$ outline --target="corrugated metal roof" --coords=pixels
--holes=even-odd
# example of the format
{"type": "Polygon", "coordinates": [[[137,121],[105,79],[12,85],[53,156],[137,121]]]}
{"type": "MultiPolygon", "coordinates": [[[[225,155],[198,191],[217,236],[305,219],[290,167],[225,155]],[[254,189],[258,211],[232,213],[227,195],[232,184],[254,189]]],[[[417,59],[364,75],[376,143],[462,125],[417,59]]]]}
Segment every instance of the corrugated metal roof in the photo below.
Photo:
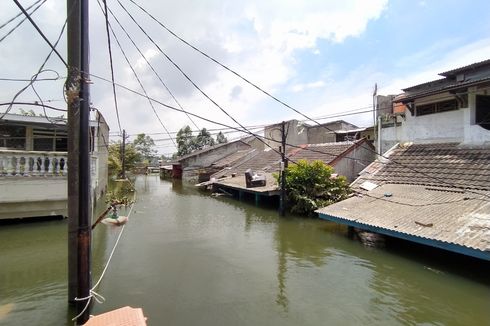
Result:
{"type": "Polygon", "coordinates": [[[318,210],[318,214],[323,214],[355,222],[432,240],[437,240],[483,251],[490,251],[490,203],[485,195],[490,195],[488,191],[480,194],[468,193],[461,191],[451,191],[450,189],[411,185],[384,184],[377,188],[366,193],[362,196],[355,196],[343,201],[318,210]],[[384,195],[391,194],[390,198],[384,195]]]}

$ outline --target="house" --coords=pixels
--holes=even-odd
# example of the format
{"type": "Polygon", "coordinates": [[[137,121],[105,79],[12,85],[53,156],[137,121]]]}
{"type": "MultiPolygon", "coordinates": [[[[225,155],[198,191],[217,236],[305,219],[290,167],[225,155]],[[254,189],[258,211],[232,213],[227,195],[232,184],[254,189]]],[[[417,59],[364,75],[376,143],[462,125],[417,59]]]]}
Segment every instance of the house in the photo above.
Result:
{"type": "Polygon", "coordinates": [[[360,173],[360,177],[352,184],[355,196],[317,211],[321,218],[364,230],[412,241],[483,259],[490,260],[490,98],[490,59],[439,74],[444,78],[404,89],[404,93],[393,98],[392,112],[383,117],[381,132],[381,151],[385,153],[360,173]]]}
{"type": "MultiPolygon", "coordinates": [[[[278,185],[274,177],[274,173],[279,173],[281,168],[281,155],[276,151],[268,148],[262,151],[258,150],[252,153],[248,159],[242,160],[233,166],[227,167],[211,175],[212,183],[218,188],[225,189],[230,189],[252,193],[258,193],[265,196],[274,196],[279,194],[278,189],[278,185]],[[266,179],[266,185],[262,187],[246,188],[245,172],[249,169],[258,174],[264,175],[266,179]]],[[[300,146],[286,146],[286,156],[288,160],[294,162],[300,160],[314,161],[319,160],[333,167],[336,174],[345,176],[350,181],[354,180],[360,171],[370,164],[374,159],[374,148],[371,143],[364,139],[351,142],[339,142],[319,144],[304,144],[300,146]]]]}
{"type": "Polygon", "coordinates": [[[441,79],[406,88],[403,93],[393,98],[392,113],[383,115],[383,119],[380,137],[381,147],[381,154],[396,144],[408,142],[421,143],[436,143],[457,142],[467,144],[484,144],[490,142],[490,86],[490,59],[463,67],[440,73],[441,79]]]}
{"type": "MultiPolygon", "coordinates": [[[[41,116],[30,116],[14,114],[6,114],[0,121],[0,189],[0,219],[34,217],[52,215],[67,215],[67,174],[69,165],[67,153],[67,122],[65,118],[57,118],[41,116]]],[[[90,121],[92,192],[94,199],[98,198],[106,191],[108,174],[108,152],[107,148],[109,129],[102,115],[97,111],[90,121]]]]}
{"type": "MultiPolygon", "coordinates": [[[[373,140],[374,131],[373,127],[362,128],[342,120],[333,121],[322,124],[310,125],[294,119],[285,122],[286,143],[292,145],[313,144],[317,144],[348,141],[357,140],[363,138],[373,140]]],[[[271,147],[277,147],[281,140],[281,123],[270,125],[265,127],[264,132],[264,139],[271,147]]]]}
{"type": "Polygon", "coordinates": [[[174,176],[179,175],[179,173],[184,181],[197,183],[208,180],[211,174],[233,163],[243,157],[256,150],[256,146],[260,148],[255,141],[255,137],[246,137],[238,140],[207,147],[178,158],[178,164],[173,164],[174,176]]]}
{"type": "Polygon", "coordinates": [[[384,161],[377,161],[364,170],[352,186],[355,195],[345,200],[317,210],[320,218],[360,229],[411,241],[483,259],[490,260],[490,148],[479,146],[465,146],[458,143],[434,143],[430,144],[409,144],[405,146],[397,146],[384,155],[388,159],[384,161]]]}

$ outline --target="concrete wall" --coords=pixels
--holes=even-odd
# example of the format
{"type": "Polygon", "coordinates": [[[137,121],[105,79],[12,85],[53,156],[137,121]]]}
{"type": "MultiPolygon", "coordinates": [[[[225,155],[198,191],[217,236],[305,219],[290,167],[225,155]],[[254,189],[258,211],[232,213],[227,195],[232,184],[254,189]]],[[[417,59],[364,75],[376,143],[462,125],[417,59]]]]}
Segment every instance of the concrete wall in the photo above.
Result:
{"type": "Polygon", "coordinates": [[[309,144],[319,144],[323,143],[336,142],[336,135],[334,131],[345,130],[349,130],[358,129],[359,127],[341,120],[339,121],[335,121],[328,123],[322,124],[321,126],[315,125],[308,127],[308,133],[307,140],[309,144]]]}
{"type": "MultiPolygon", "coordinates": [[[[405,118],[398,116],[396,121],[401,122],[401,126],[394,126],[386,128],[382,128],[381,135],[381,152],[383,153],[397,143],[411,142],[416,143],[436,143],[459,142],[468,145],[476,145],[490,142],[490,131],[487,130],[473,123],[471,118],[474,113],[475,107],[475,92],[484,94],[485,90],[481,90],[477,91],[474,89],[469,91],[468,98],[468,107],[452,111],[431,114],[420,116],[413,116],[408,109],[405,112],[405,118]]],[[[427,97],[416,101],[415,104],[425,104],[449,99],[454,97],[448,93],[427,97]]]]}
{"type": "Polygon", "coordinates": [[[361,145],[356,147],[351,151],[345,155],[346,157],[341,158],[334,162],[333,167],[335,170],[335,172],[346,177],[349,182],[353,182],[357,178],[359,173],[367,166],[374,161],[376,156],[373,149],[367,142],[363,142],[361,145]]]}
{"type": "Polygon", "coordinates": [[[67,182],[66,177],[52,177],[48,178],[44,177],[2,177],[0,180],[0,189],[8,189],[8,191],[0,191],[0,219],[22,218],[29,217],[59,215],[67,216],[67,182]]]}
{"type": "MultiPolygon", "coordinates": [[[[286,122],[286,131],[287,135],[286,142],[287,144],[296,145],[306,144],[308,142],[307,127],[302,125],[298,120],[291,120],[286,122]]],[[[281,145],[282,135],[281,128],[281,123],[265,127],[264,132],[265,142],[274,149],[278,149],[281,145]]]]}
{"type": "Polygon", "coordinates": [[[95,134],[96,135],[94,152],[97,157],[97,179],[95,185],[94,196],[99,199],[107,190],[108,180],[108,157],[109,155],[107,146],[109,145],[109,128],[103,117],[100,113],[97,113],[97,119],[99,119],[98,130],[95,134]]]}

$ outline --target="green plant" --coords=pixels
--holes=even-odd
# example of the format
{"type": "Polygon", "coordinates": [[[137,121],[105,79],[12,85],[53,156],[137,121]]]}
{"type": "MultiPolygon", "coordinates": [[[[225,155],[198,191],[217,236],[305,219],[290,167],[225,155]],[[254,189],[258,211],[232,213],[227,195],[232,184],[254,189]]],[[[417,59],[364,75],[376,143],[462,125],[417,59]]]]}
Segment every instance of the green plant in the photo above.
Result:
{"type": "Polygon", "coordinates": [[[346,178],[342,176],[334,176],[334,169],[320,161],[314,161],[310,163],[305,160],[300,160],[295,164],[291,164],[286,170],[286,187],[288,202],[292,212],[311,216],[316,209],[326,206],[346,198],[350,191],[346,178]]]}

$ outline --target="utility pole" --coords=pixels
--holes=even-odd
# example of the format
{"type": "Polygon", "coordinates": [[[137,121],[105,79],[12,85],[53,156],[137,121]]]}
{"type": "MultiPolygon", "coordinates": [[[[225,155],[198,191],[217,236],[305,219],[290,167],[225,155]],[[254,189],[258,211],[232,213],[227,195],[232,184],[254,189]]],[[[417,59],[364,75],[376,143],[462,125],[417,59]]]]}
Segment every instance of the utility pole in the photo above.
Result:
{"type": "MultiPolygon", "coordinates": [[[[88,0],[67,0],[67,7],[68,19],[67,23],[68,73],[66,88],[68,107],[68,203],[68,227],[69,231],[68,244],[68,301],[76,305],[77,315],[82,312],[90,295],[91,281],[91,189],[89,114],[90,114],[89,65],[88,0]],[[75,298],[88,298],[84,300],[75,300],[75,298]]],[[[86,309],[84,313],[77,319],[77,324],[84,324],[89,318],[90,309],[86,309]]]]}
{"type": "Polygon", "coordinates": [[[280,205],[280,214],[281,216],[285,216],[285,209],[286,201],[285,197],[286,189],[285,190],[286,184],[286,179],[285,181],[286,173],[285,168],[287,167],[286,156],[286,140],[285,123],[286,122],[282,121],[281,128],[281,182],[280,205]]]}
{"type": "Polygon", "coordinates": [[[123,137],[122,144],[122,148],[121,152],[122,158],[121,156],[122,168],[122,179],[126,179],[125,162],[125,146],[126,136],[125,129],[123,129],[123,134],[122,139],[123,137]]]}

